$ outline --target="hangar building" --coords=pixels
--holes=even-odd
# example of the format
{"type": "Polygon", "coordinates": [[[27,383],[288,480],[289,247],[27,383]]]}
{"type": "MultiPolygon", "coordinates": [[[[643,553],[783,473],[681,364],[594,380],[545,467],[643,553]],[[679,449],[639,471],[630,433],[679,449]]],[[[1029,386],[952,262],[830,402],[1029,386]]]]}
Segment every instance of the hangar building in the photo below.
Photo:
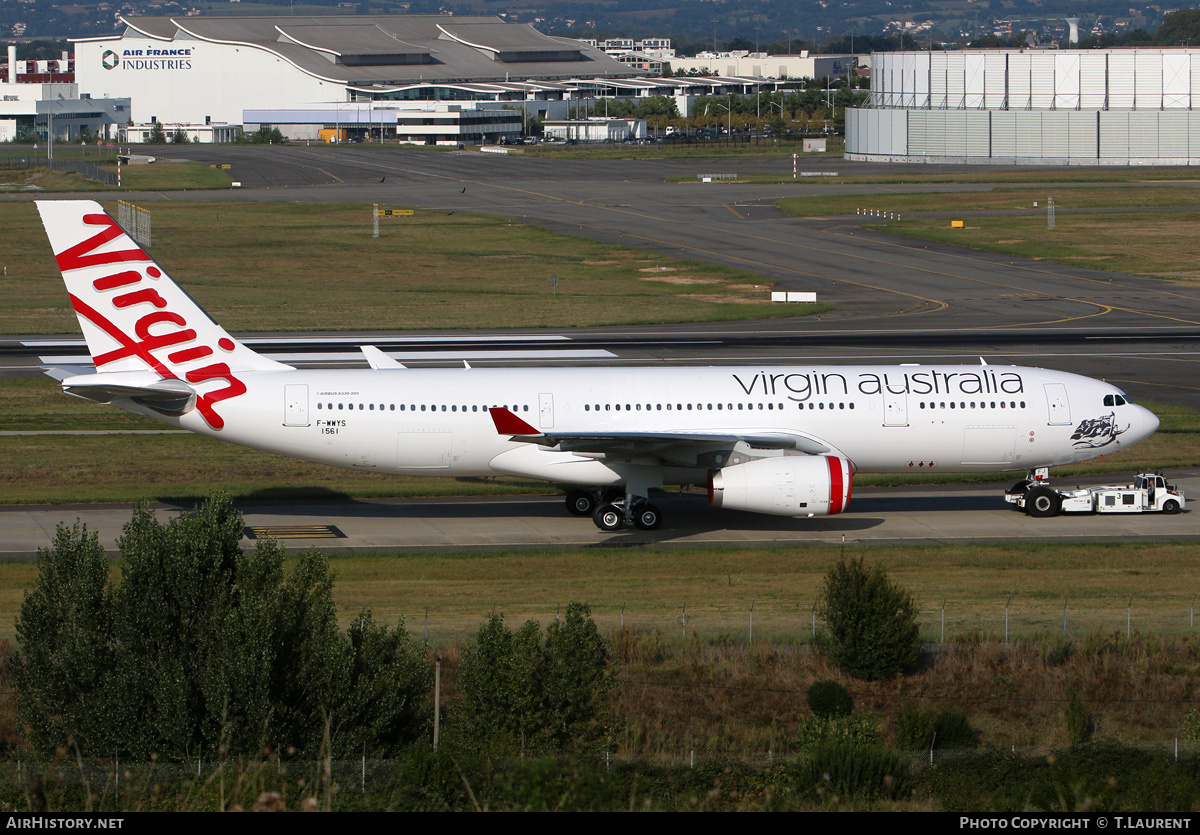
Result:
{"type": "Polygon", "coordinates": [[[877,53],[873,55],[870,97],[866,106],[846,110],[846,157],[859,160],[982,164],[1167,165],[1200,163],[1200,48],[1115,48],[1091,50],[1017,49],[877,53]]]}
{"type": "MultiPolygon", "coordinates": [[[[117,35],[75,41],[76,79],[82,91],[97,96],[119,96],[131,98],[136,125],[242,126],[246,111],[329,109],[345,102],[373,102],[376,108],[421,110],[429,102],[453,101],[461,105],[452,112],[469,114],[479,101],[495,101],[495,92],[481,87],[528,80],[562,82],[574,79],[611,80],[634,78],[638,72],[581,41],[548,37],[528,25],[503,22],[500,18],[437,15],[329,16],[124,17],[125,29],[117,35]]],[[[520,87],[513,87],[518,110],[527,93],[520,87]]]]}

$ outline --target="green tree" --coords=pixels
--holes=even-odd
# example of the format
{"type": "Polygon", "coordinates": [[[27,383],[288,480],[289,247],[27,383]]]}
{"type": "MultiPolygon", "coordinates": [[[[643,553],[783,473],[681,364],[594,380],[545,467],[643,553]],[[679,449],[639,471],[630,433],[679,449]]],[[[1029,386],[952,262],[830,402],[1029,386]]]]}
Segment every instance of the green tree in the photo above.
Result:
{"type": "Polygon", "coordinates": [[[189,144],[190,140],[186,132],[182,128],[178,128],[172,133],[170,142],[173,144],[189,144]]]}
{"type": "Polygon", "coordinates": [[[39,574],[33,588],[25,594],[16,623],[17,640],[23,649],[12,657],[13,682],[18,691],[18,712],[35,746],[44,750],[67,744],[69,740],[93,741],[102,748],[114,742],[106,715],[113,696],[109,672],[114,664],[111,636],[111,602],[108,580],[108,559],[95,534],[78,521],[72,529],[59,525],[51,548],[38,551],[39,574]]]}
{"type": "Polygon", "coordinates": [[[156,121],[153,124],[151,131],[146,140],[146,144],[166,144],[167,137],[161,123],[156,121]]]}
{"type": "Polygon", "coordinates": [[[248,134],[244,133],[239,135],[238,142],[245,144],[272,144],[276,145],[285,143],[285,138],[279,130],[268,125],[262,125],[256,132],[248,134]]]}
{"type": "Polygon", "coordinates": [[[869,680],[877,680],[901,673],[915,662],[918,631],[915,604],[911,595],[893,582],[881,566],[865,567],[862,558],[848,560],[843,558],[826,576],[817,612],[824,620],[827,631],[823,638],[823,646],[835,663],[850,675],[869,680]]]}
{"type": "Polygon", "coordinates": [[[44,751],[73,739],[83,754],[184,759],[255,755],[267,748],[305,755],[349,756],[366,748],[379,755],[392,754],[425,732],[429,673],[420,649],[404,630],[377,626],[366,611],[346,636],[338,628],[328,561],[316,550],[300,554],[292,571],[285,572],[284,550],[272,540],[260,540],[252,553],[239,548],[244,522],[227,497],[219,497],[162,524],[147,506],[138,506],[118,543],[125,561],[119,586],[109,581],[102,550],[82,533],[60,530],[53,553],[44,559],[34,591],[25,599],[18,624],[24,651],[17,664],[20,707],[32,731],[31,742],[44,751]],[[62,668],[62,652],[79,644],[86,635],[88,666],[62,668]],[[50,618],[58,618],[61,626],[51,630],[50,618]]]}
{"type": "Polygon", "coordinates": [[[1154,34],[1153,43],[1160,45],[1176,46],[1183,44],[1200,43],[1200,10],[1192,9],[1182,9],[1168,13],[1164,18],[1163,22],[1154,34]]]}
{"type": "Polygon", "coordinates": [[[595,743],[607,734],[610,711],[610,699],[615,683],[615,672],[610,661],[608,644],[598,631],[586,604],[570,603],[564,618],[551,624],[543,635],[539,623],[531,619],[515,632],[505,626],[502,615],[492,614],[463,654],[459,675],[461,732],[475,739],[525,751],[567,750],[595,743]]]}

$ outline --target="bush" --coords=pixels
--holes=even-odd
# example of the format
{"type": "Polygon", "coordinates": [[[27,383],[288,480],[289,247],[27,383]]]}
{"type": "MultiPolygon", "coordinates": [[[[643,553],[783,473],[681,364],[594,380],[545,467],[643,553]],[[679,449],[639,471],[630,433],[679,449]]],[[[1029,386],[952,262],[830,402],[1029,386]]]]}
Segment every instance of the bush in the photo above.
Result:
{"type": "Polygon", "coordinates": [[[897,746],[902,750],[956,750],[977,748],[979,743],[979,734],[971,725],[966,715],[956,710],[946,709],[936,713],[923,710],[910,703],[904,703],[897,712],[898,734],[897,746]]]}
{"type": "Polygon", "coordinates": [[[1155,814],[1192,811],[1198,791],[1189,763],[1173,763],[1164,754],[1149,754],[1130,747],[1110,743],[1074,746],[1049,757],[1021,758],[998,751],[980,752],[931,769],[921,778],[925,788],[940,801],[941,807],[963,812],[1015,813],[1034,811],[1067,812],[1077,811],[1155,814]]]}
{"type": "Polygon", "coordinates": [[[1200,710],[1194,707],[1190,708],[1181,721],[1180,732],[1180,738],[1193,743],[1200,742],[1200,710]]]}
{"type": "Polygon", "coordinates": [[[801,764],[796,779],[796,786],[801,795],[811,799],[837,802],[849,799],[863,800],[896,799],[908,796],[912,790],[912,780],[906,763],[896,754],[878,746],[832,743],[817,747],[801,764]]]}
{"type": "Polygon", "coordinates": [[[833,718],[849,715],[853,709],[853,700],[845,687],[837,682],[829,680],[816,681],[808,688],[807,695],[808,706],[814,715],[823,718],[833,718]]]}
{"type": "Polygon", "coordinates": [[[538,621],[530,620],[514,633],[505,626],[502,615],[492,615],[463,654],[459,670],[459,689],[462,695],[459,732],[485,743],[523,751],[568,750],[595,743],[609,735],[610,698],[615,685],[615,670],[610,662],[608,643],[600,634],[585,604],[570,603],[564,618],[547,627],[544,639],[538,621]]]}
{"type": "Polygon", "coordinates": [[[1066,719],[1068,738],[1072,745],[1076,745],[1090,742],[1094,734],[1095,726],[1093,718],[1077,695],[1073,693],[1071,700],[1066,710],[1066,719]]]}
{"type": "Polygon", "coordinates": [[[877,680],[901,673],[915,662],[918,632],[915,604],[909,593],[892,582],[881,565],[866,569],[861,558],[840,561],[826,577],[818,612],[825,622],[827,633],[822,640],[822,646],[836,664],[851,675],[870,680],[877,680]]]}
{"type": "Polygon", "coordinates": [[[882,737],[879,717],[874,713],[860,712],[845,716],[834,718],[824,718],[816,716],[810,716],[801,721],[798,727],[797,745],[804,750],[810,750],[825,744],[836,743],[875,745],[880,743],[882,737]]]}
{"type": "Polygon", "coordinates": [[[909,702],[904,702],[898,710],[896,718],[898,727],[897,746],[900,750],[905,751],[927,750],[930,746],[932,741],[932,717],[930,713],[909,702]]]}
{"type": "Polygon", "coordinates": [[[979,734],[970,724],[966,715],[958,711],[947,709],[941,711],[934,716],[931,723],[932,741],[934,748],[939,750],[972,749],[979,746],[979,734]]]}
{"type": "Polygon", "coordinates": [[[286,143],[286,139],[278,129],[263,125],[256,132],[248,134],[246,133],[239,134],[238,143],[245,144],[266,144],[277,145],[286,143]]]}
{"type": "Polygon", "coordinates": [[[403,629],[376,625],[365,611],[345,637],[338,630],[328,562],[318,551],[301,553],[293,571],[285,577],[283,549],[271,540],[260,540],[251,554],[238,547],[244,522],[227,497],[220,497],[161,525],[147,506],[138,506],[118,542],[125,561],[119,585],[108,578],[109,563],[95,536],[83,526],[58,529],[53,548],[40,554],[38,579],[22,605],[16,628],[23,652],[13,660],[19,708],[35,749],[48,752],[62,745],[83,755],[179,760],[260,755],[265,747],[304,756],[391,755],[426,731],[430,675],[422,651],[403,629]]]}

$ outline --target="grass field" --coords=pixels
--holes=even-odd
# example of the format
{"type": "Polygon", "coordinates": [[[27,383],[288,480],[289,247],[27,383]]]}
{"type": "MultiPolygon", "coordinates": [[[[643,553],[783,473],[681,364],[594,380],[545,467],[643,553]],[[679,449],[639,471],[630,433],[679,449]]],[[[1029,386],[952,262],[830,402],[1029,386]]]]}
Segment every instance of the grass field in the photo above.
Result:
{"type": "Polygon", "coordinates": [[[946,219],[906,219],[882,223],[871,227],[885,232],[1051,262],[1178,280],[1200,279],[1200,242],[1194,233],[1200,212],[1182,211],[1149,213],[1057,214],[1055,230],[1048,230],[1044,214],[1027,217],[972,217],[963,229],[951,229],[946,219]]]}
{"type": "MultiPolygon", "coordinates": [[[[549,159],[703,159],[709,158],[732,159],[767,157],[789,157],[803,150],[802,140],[772,142],[764,138],[763,144],[728,144],[723,141],[709,143],[681,144],[667,141],[648,145],[634,145],[614,144],[567,146],[552,144],[522,147],[526,155],[549,159]]],[[[803,154],[804,158],[840,157],[842,153],[841,139],[830,139],[827,152],[803,154]]]]}
{"type": "MultiPolygon", "coordinates": [[[[1197,591],[1185,578],[1194,577],[1195,547],[1188,543],[1147,545],[1050,543],[1005,545],[889,546],[847,546],[843,548],[605,548],[447,553],[346,555],[331,557],[337,578],[335,595],[343,627],[365,607],[383,622],[404,618],[409,629],[423,638],[427,616],[430,641],[437,645],[460,644],[494,609],[516,624],[532,617],[546,623],[570,601],[586,601],[604,632],[621,627],[661,632],[664,642],[678,644],[685,636],[705,646],[748,642],[753,608],[754,640],[803,643],[811,638],[812,608],[827,572],[843,553],[883,564],[894,579],[912,593],[919,607],[922,641],[937,642],[941,639],[941,608],[946,605],[946,639],[1004,635],[1006,603],[1012,638],[1062,632],[1064,601],[1068,609],[1068,632],[1076,638],[1094,630],[1124,633],[1132,595],[1131,627],[1145,634],[1192,635],[1190,607],[1197,591]]],[[[13,638],[12,626],[22,595],[37,574],[31,562],[0,562],[0,638],[13,638]]]]}
{"type": "MultiPolygon", "coordinates": [[[[232,179],[227,172],[194,162],[182,161],[178,162],[158,162],[147,165],[124,165],[121,172],[122,190],[137,190],[144,191],[167,190],[220,189],[231,187],[232,179]]],[[[116,188],[76,174],[52,171],[48,169],[28,170],[0,170],[0,191],[21,191],[32,185],[40,192],[117,192],[116,188]]],[[[101,167],[116,174],[116,166],[105,161],[101,167]]],[[[79,160],[95,164],[95,157],[78,156],[79,160]]],[[[70,158],[69,154],[56,152],[56,158],[70,158]]],[[[153,149],[146,152],[153,154],[153,149]]]]}
{"type": "MultiPolygon", "coordinates": [[[[771,305],[768,281],[756,275],[565,236],[500,218],[421,212],[412,217],[382,219],[380,238],[373,239],[369,205],[155,203],[151,206],[154,238],[151,254],[226,328],[237,331],[573,326],[740,319],[803,315],[829,309],[823,305],[771,305]]],[[[0,209],[7,244],[0,257],[6,272],[0,304],[0,333],[72,333],[78,329],[33,205],[4,203],[0,209]]]]}
{"type": "Polygon", "coordinates": [[[1004,210],[1033,210],[1035,200],[1043,221],[1048,197],[1053,197],[1056,207],[1062,209],[1161,207],[1183,207],[1200,205],[1200,182],[1197,187],[1187,186],[1165,187],[1070,188],[1008,187],[986,192],[933,192],[909,194],[836,195],[781,199],[775,204],[792,216],[853,215],[860,209],[902,213],[1004,210]]]}
{"type": "MultiPolygon", "coordinates": [[[[1026,184],[1040,186],[1050,181],[1057,183],[1141,183],[1149,185],[1162,181],[1192,181],[1197,179],[1195,168],[1186,167],[1153,169],[1131,168],[1096,168],[1057,169],[1049,172],[1038,170],[1005,170],[998,167],[985,171],[974,170],[957,173],[940,173],[920,171],[921,166],[915,166],[901,175],[889,173],[872,173],[803,179],[807,182],[814,180],[824,183],[851,184],[909,184],[920,183],[995,184],[1026,184]]],[[[753,174],[740,177],[737,182],[763,184],[795,184],[789,165],[788,171],[777,174],[753,174]]],[[[803,171],[803,160],[817,155],[801,155],[800,167],[803,171]]],[[[686,177],[677,177],[670,180],[685,181],[686,177]]]]}

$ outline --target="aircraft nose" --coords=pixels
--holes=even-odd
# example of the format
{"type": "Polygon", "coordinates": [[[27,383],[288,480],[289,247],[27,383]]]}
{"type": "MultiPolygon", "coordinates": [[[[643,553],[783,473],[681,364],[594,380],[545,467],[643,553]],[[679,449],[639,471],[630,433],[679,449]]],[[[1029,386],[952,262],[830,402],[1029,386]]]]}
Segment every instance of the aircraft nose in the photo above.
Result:
{"type": "Polygon", "coordinates": [[[1157,431],[1160,425],[1160,420],[1154,413],[1143,407],[1139,406],[1140,414],[1138,422],[1139,436],[1139,440],[1145,439],[1157,431]]]}

